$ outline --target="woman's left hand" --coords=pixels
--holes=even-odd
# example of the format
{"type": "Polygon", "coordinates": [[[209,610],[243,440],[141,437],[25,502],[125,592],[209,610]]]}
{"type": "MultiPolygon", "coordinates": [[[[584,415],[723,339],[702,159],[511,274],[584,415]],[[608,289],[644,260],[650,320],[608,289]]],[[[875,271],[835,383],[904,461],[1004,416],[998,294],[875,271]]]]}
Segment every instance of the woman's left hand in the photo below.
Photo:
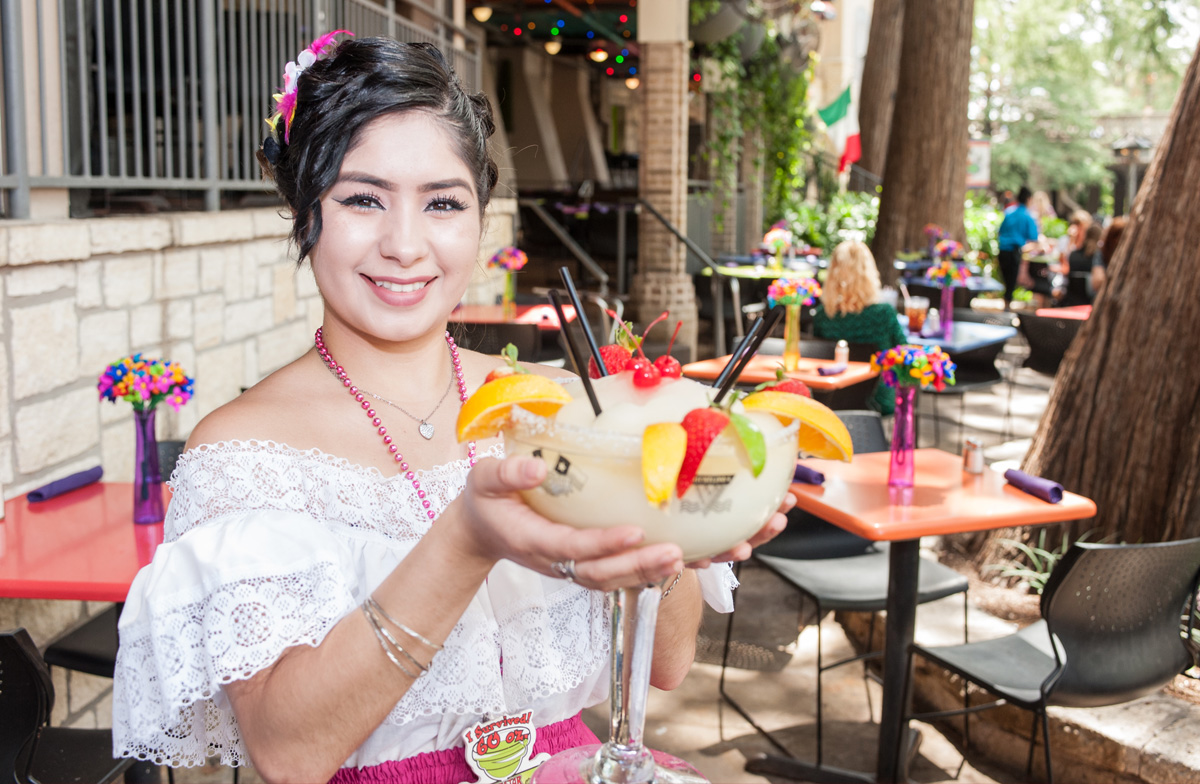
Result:
{"type": "Polygon", "coordinates": [[[785,496],[778,509],[761,529],[751,538],[722,553],[704,559],[700,559],[686,564],[687,568],[704,568],[715,562],[743,561],[749,558],[753,549],[771,540],[785,529],[787,522],[786,515],[796,504],[796,497],[790,491],[785,496]]]}

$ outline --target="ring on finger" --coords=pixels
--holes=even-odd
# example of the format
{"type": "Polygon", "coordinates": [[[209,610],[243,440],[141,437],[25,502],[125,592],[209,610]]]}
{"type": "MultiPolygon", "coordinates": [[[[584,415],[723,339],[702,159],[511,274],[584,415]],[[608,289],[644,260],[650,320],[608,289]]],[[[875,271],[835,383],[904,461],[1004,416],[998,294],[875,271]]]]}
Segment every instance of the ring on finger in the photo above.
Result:
{"type": "Polygon", "coordinates": [[[560,578],[572,583],[576,583],[578,579],[575,569],[575,559],[569,559],[565,561],[555,561],[550,564],[551,570],[555,572],[560,578]]]}

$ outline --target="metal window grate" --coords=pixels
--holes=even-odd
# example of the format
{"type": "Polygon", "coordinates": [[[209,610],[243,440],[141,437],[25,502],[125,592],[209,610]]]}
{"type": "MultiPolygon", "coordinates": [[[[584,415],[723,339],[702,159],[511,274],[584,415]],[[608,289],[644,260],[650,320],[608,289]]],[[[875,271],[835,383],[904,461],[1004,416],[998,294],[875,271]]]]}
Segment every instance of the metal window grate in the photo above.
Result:
{"type": "Polygon", "coordinates": [[[28,217],[30,188],[102,189],[113,192],[157,190],[202,191],[208,209],[217,209],[221,191],[270,191],[263,182],[255,158],[285,63],[321,32],[344,27],[362,35],[388,35],[403,41],[429,41],[442,49],[469,91],[479,90],[482,38],[456,26],[431,4],[441,0],[401,0],[403,15],[394,0],[34,0],[34,19],[22,18],[30,6],[19,0],[0,0],[0,57],[3,67],[0,123],[4,144],[0,175],[4,217],[28,217]]]}

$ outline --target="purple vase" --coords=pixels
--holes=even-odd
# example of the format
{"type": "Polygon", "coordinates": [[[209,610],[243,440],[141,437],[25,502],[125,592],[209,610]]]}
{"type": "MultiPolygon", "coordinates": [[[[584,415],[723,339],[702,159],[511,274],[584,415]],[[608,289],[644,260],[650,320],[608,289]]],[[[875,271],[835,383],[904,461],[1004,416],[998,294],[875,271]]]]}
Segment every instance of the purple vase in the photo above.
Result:
{"type": "Polygon", "coordinates": [[[947,283],[941,288],[940,323],[943,338],[949,340],[953,340],[953,323],[954,301],[953,284],[947,283]]]}
{"type": "Polygon", "coordinates": [[[162,482],[155,429],[155,410],[140,411],[135,409],[136,447],[134,473],[134,501],[133,512],[134,522],[140,524],[149,524],[163,522],[164,516],[162,482]]]}
{"type": "Polygon", "coordinates": [[[912,487],[914,483],[914,453],[916,437],[915,424],[915,405],[917,386],[897,386],[896,391],[896,404],[889,465],[888,486],[892,488],[901,488],[912,487]]]}

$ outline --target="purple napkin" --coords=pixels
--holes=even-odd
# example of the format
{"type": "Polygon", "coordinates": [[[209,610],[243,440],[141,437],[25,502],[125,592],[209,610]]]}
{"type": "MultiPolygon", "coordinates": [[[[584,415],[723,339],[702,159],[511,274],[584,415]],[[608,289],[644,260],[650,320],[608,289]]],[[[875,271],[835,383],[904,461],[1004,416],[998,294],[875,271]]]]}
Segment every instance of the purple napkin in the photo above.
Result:
{"type": "Polygon", "coordinates": [[[825,480],[824,474],[801,464],[797,464],[794,471],[794,481],[814,485],[822,485],[825,480]]]}
{"type": "Polygon", "coordinates": [[[1016,469],[1007,469],[1004,475],[1007,481],[1018,489],[1048,502],[1057,504],[1063,499],[1063,488],[1059,483],[1039,477],[1030,475],[1016,469]]]}
{"type": "Polygon", "coordinates": [[[820,376],[831,376],[840,374],[846,371],[847,366],[844,362],[832,365],[818,367],[818,372],[820,376]]]}
{"type": "Polygon", "coordinates": [[[48,500],[62,494],[98,481],[103,476],[103,469],[99,465],[51,482],[27,493],[27,500],[32,503],[48,500]]]}

